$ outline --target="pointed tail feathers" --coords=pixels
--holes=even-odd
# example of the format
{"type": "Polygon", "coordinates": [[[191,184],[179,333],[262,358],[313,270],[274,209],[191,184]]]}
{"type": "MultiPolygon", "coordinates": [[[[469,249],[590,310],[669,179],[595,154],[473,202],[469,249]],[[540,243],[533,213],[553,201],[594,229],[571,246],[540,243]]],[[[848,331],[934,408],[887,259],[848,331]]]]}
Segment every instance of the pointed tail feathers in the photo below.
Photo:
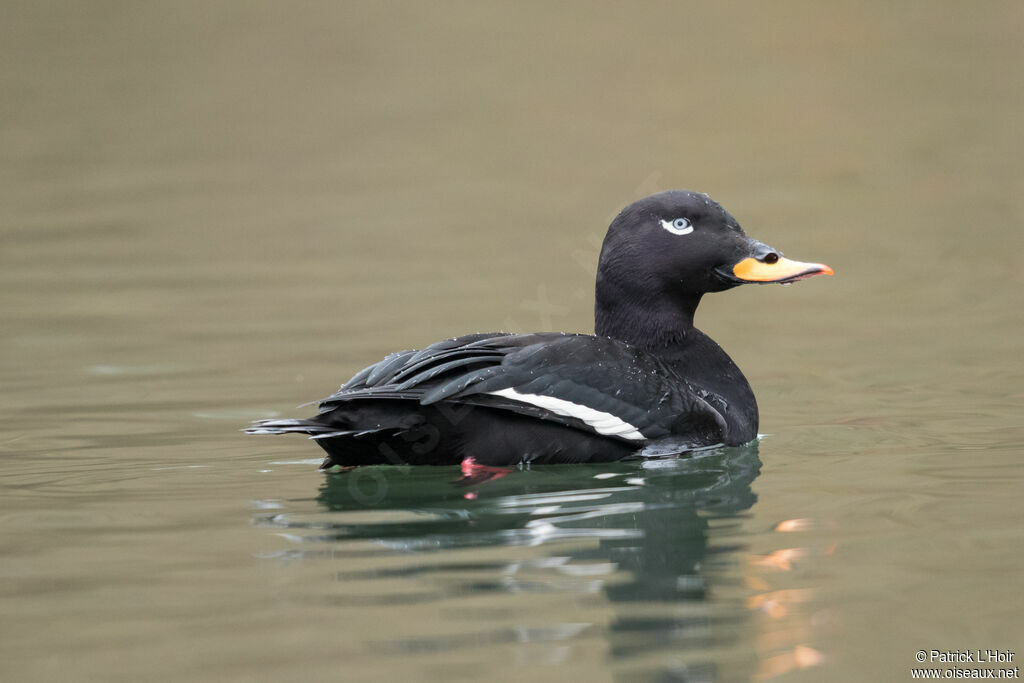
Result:
{"type": "Polygon", "coordinates": [[[355,434],[356,430],[340,430],[335,426],[326,425],[316,419],[297,419],[263,420],[254,421],[251,426],[243,429],[244,433],[257,435],[270,434],[302,433],[310,435],[310,438],[318,439],[355,434]]]}

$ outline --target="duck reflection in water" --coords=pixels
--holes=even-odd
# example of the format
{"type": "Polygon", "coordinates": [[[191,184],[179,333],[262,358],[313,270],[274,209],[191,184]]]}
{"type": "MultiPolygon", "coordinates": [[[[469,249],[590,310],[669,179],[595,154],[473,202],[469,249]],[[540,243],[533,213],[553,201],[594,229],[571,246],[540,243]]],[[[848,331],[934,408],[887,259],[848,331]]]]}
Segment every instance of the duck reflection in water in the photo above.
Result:
{"type": "Polygon", "coordinates": [[[482,631],[471,622],[453,620],[451,634],[408,636],[397,626],[392,639],[367,645],[405,653],[456,651],[467,657],[466,648],[504,643],[604,641],[605,665],[624,679],[717,680],[726,668],[725,678],[746,677],[757,664],[737,640],[749,615],[742,602],[742,555],[746,548],[737,519],[757,501],[751,486],[761,467],[756,441],[742,447],[710,449],[680,457],[579,466],[550,466],[521,470],[468,487],[455,484],[456,468],[367,467],[327,477],[317,499],[323,510],[313,519],[278,516],[274,525],[310,531],[301,541],[349,548],[365,558],[367,540],[379,549],[369,553],[387,558],[378,569],[339,570],[339,580],[366,588],[357,603],[385,608],[399,604],[432,605],[450,614],[467,595],[517,593],[515,608],[498,599],[508,616],[496,630],[482,631]],[[404,601],[393,595],[372,595],[375,580],[398,577],[412,581],[420,590],[404,601]],[[564,597],[571,615],[533,607],[556,603],[564,597]],[[446,552],[468,548],[490,548],[475,561],[465,553],[446,552]],[[395,554],[409,559],[396,569],[395,554]],[[614,605],[615,617],[607,619],[608,604],[614,605]],[[588,597],[597,594],[607,598],[595,603],[588,597]],[[588,605],[580,614],[580,599],[588,605]]]}

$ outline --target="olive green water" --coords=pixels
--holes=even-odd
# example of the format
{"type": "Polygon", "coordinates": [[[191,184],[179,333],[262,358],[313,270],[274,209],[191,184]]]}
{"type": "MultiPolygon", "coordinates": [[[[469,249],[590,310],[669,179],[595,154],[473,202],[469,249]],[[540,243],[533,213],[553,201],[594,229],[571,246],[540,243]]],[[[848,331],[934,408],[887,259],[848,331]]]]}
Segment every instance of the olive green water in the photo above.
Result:
{"type": "Polygon", "coordinates": [[[1024,6],[1016,2],[641,4],[44,3],[6,3],[0,35],[0,678],[7,681],[553,680],[812,681],[910,680],[917,650],[1009,650],[1024,658],[1022,400],[1024,157],[1024,6]],[[735,357],[760,397],[761,444],[678,461],[522,470],[481,486],[459,487],[455,468],[381,469],[331,477],[317,473],[318,448],[301,438],[244,437],[237,430],[252,418],[305,415],[293,406],[331,393],[347,376],[390,351],[482,329],[590,331],[594,261],[608,220],[631,199],[674,186],[710,192],[756,237],[799,259],[828,262],[837,275],[783,287],[750,287],[706,298],[697,322],[735,357]]]}

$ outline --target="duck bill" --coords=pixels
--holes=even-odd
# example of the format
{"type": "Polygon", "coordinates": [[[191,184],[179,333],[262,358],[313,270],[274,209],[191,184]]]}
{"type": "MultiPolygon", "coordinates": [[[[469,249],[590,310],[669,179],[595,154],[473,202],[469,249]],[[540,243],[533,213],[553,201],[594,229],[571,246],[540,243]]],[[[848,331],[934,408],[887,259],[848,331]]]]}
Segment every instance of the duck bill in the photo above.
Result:
{"type": "Polygon", "coordinates": [[[787,283],[805,279],[821,274],[834,275],[833,269],[825,264],[801,262],[781,257],[771,264],[752,257],[747,257],[735,264],[732,268],[732,275],[742,282],[759,283],[787,283]]]}

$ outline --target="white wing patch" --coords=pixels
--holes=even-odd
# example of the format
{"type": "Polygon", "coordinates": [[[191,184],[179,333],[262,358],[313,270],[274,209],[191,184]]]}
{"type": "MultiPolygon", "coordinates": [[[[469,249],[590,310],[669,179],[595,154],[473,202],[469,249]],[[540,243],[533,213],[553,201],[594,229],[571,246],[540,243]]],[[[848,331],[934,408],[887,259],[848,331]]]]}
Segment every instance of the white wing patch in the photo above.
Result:
{"type": "Polygon", "coordinates": [[[512,388],[507,388],[488,393],[542,408],[558,415],[579,419],[600,434],[633,440],[642,441],[647,439],[636,427],[609,413],[593,409],[577,403],[549,396],[542,395],[521,393],[512,388]]]}

